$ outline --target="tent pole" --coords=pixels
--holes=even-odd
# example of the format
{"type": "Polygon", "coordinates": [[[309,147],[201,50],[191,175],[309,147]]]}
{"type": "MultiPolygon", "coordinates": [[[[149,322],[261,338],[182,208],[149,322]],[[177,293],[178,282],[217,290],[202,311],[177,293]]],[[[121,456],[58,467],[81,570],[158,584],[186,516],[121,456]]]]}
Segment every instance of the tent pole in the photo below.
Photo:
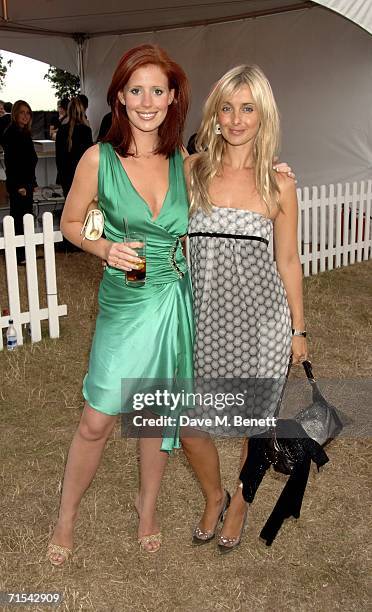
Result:
{"type": "Polygon", "coordinates": [[[85,34],[78,33],[73,35],[75,41],[77,45],[77,54],[78,72],[80,80],[80,89],[83,94],[85,91],[85,82],[84,59],[84,47],[86,38],[85,34]]]}
{"type": "Polygon", "coordinates": [[[8,13],[7,0],[2,0],[2,5],[3,19],[4,21],[8,21],[8,13]]]}

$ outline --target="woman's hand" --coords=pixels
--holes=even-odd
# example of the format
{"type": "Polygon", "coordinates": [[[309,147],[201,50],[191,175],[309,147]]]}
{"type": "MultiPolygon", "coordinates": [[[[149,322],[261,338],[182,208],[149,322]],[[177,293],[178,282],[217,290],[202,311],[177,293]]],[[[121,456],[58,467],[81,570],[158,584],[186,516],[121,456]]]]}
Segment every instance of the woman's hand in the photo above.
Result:
{"type": "Polygon", "coordinates": [[[295,179],[296,177],[295,173],[294,173],[289,165],[285,162],[277,162],[275,158],[274,162],[273,169],[277,172],[286,174],[291,178],[295,179]]]}
{"type": "Polygon", "coordinates": [[[308,352],[306,338],[302,336],[292,336],[292,365],[299,365],[304,361],[308,359],[308,352]]]}
{"type": "Polygon", "coordinates": [[[138,269],[136,263],[140,263],[141,259],[133,249],[142,247],[144,243],[138,242],[128,242],[124,243],[109,243],[106,259],[107,264],[110,266],[120,270],[129,271],[133,269],[138,269]]]}
{"type": "Polygon", "coordinates": [[[18,192],[21,196],[26,196],[27,194],[27,192],[25,188],[20,188],[19,187],[18,192]]]}

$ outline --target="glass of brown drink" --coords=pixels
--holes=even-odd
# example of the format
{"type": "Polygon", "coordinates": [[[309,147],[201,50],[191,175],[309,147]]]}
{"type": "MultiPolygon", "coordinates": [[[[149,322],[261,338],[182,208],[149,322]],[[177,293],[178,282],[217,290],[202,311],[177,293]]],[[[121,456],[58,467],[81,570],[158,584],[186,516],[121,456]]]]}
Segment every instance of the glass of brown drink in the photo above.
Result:
{"type": "Polygon", "coordinates": [[[136,251],[137,255],[140,259],[140,262],[136,262],[136,268],[126,272],[126,284],[132,287],[141,286],[145,284],[146,278],[146,238],[144,234],[130,232],[129,234],[125,236],[125,242],[136,243],[140,243],[140,246],[136,246],[130,247],[136,251]]]}

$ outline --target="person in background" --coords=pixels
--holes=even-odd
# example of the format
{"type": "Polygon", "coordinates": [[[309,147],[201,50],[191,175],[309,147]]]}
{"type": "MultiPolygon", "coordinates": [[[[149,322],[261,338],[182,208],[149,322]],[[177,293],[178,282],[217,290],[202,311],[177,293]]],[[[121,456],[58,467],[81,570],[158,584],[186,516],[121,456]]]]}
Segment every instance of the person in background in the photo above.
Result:
{"type": "MultiPolygon", "coordinates": [[[[57,177],[57,183],[61,185],[64,197],[66,198],[72,184],[76,168],[81,158],[85,152],[93,143],[91,129],[86,118],[85,111],[82,102],[78,97],[73,97],[68,106],[67,122],[62,124],[57,133],[56,140],[56,155],[57,177]]],[[[65,238],[60,247],[64,251],[75,251],[76,247],[65,238]]]]}
{"type": "MultiPolygon", "coordinates": [[[[36,185],[35,170],[38,161],[31,135],[32,113],[30,105],[23,100],[19,100],[13,105],[10,125],[6,129],[3,135],[2,144],[4,151],[4,156],[6,176],[6,186],[9,194],[10,206],[10,215],[14,217],[15,234],[23,234],[23,216],[27,213],[33,213],[33,192],[36,185]]],[[[25,247],[17,247],[17,262],[22,266],[25,262],[25,247]]]]}
{"type": "Polygon", "coordinates": [[[77,97],[78,97],[82,104],[84,108],[85,114],[88,108],[89,104],[89,102],[88,97],[84,94],[80,93],[77,97]]]}
{"type": "Polygon", "coordinates": [[[187,144],[186,148],[190,156],[196,153],[196,143],[197,133],[193,133],[190,137],[187,144]]]}
{"type": "Polygon", "coordinates": [[[56,140],[56,135],[59,128],[62,124],[67,122],[67,111],[69,102],[68,98],[64,98],[57,101],[57,108],[58,116],[56,116],[52,119],[49,130],[51,140],[56,140]]]}
{"type": "Polygon", "coordinates": [[[101,122],[97,139],[97,143],[103,140],[106,136],[110,129],[112,124],[112,115],[111,110],[110,112],[104,115],[101,122]]]}
{"type": "Polygon", "coordinates": [[[68,106],[67,117],[67,122],[62,124],[58,130],[56,138],[56,162],[59,180],[62,187],[64,197],[66,198],[72,183],[77,165],[80,159],[87,149],[93,144],[91,127],[90,129],[86,119],[84,106],[79,98],[75,97],[70,102],[68,106]]]}
{"type": "Polygon", "coordinates": [[[11,121],[11,112],[12,104],[6,102],[0,101],[0,146],[2,146],[2,141],[3,135],[6,129],[9,125],[11,121]],[[10,107],[10,110],[6,110],[10,107]]]}
{"type": "Polygon", "coordinates": [[[87,125],[91,126],[90,125],[86,112],[87,113],[88,106],[89,104],[88,97],[84,94],[78,94],[78,96],[77,96],[81,102],[84,108],[85,116],[87,124],[87,125]]]}

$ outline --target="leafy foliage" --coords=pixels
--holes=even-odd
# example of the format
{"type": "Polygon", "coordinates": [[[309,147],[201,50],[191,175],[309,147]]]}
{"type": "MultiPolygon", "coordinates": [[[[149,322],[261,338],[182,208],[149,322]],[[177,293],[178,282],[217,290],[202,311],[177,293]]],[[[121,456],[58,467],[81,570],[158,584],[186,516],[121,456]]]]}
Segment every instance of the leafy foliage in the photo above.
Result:
{"type": "Polygon", "coordinates": [[[0,89],[3,88],[5,81],[6,76],[8,69],[11,65],[13,60],[9,60],[5,61],[0,53],[0,89]]]}
{"type": "Polygon", "coordinates": [[[56,90],[56,97],[59,99],[66,98],[70,98],[76,96],[80,91],[80,80],[78,76],[72,74],[67,71],[51,66],[50,66],[48,70],[47,74],[44,75],[44,79],[47,79],[50,83],[52,87],[56,90]]]}

